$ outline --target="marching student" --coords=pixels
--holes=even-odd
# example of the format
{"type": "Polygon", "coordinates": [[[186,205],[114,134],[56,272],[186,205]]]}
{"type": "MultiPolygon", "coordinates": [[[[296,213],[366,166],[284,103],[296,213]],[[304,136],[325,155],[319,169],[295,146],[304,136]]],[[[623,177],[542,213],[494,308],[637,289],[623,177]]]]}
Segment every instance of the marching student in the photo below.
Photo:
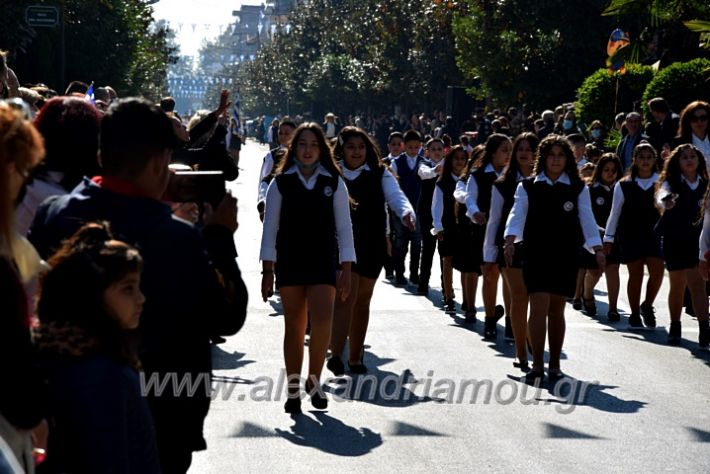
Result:
{"type": "Polygon", "coordinates": [[[300,413],[300,376],[303,357],[303,344],[307,321],[310,320],[309,364],[306,388],[315,409],[327,408],[327,399],[320,389],[319,380],[330,338],[336,294],[342,300],[347,299],[351,284],[351,266],[355,259],[355,255],[347,189],[321,128],[317,123],[305,123],[297,128],[287,153],[268,189],[260,256],[262,263],[262,297],[265,302],[273,293],[274,279],[280,291],[285,320],[284,352],[286,371],[289,379],[288,396],[285,406],[286,413],[300,413]],[[342,266],[336,277],[338,260],[342,266]]]}
{"type": "Polygon", "coordinates": [[[522,271],[522,262],[523,256],[522,243],[516,243],[515,257],[509,266],[505,261],[503,249],[505,224],[514,202],[514,196],[518,183],[532,174],[535,155],[539,140],[534,133],[526,132],[517,136],[513,144],[512,157],[502,176],[495,181],[492,189],[491,204],[484,243],[483,260],[487,263],[498,263],[504,283],[508,290],[504,295],[506,310],[505,337],[515,341],[516,359],[514,366],[524,370],[528,370],[527,349],[527,320],[528,298],[522,271]]]}
{"type": "MultiPolygon", "coordinates": [[[[444,153],[444,142],[439,138],[432,138],[426,142],[425,147],[429,166],[420,166],[419,175],[422,181],[420,197],[417,206],[417,215],[422,234],[422,248],[417,295],[428,296],[433,258],[436,251],[437,238],[431,234],[433,223],[431,209],[437,178],[442,172],[444,153]]],[[[441,259],[439,259],[441,268],[441,259]]]]}
{"type": "Polygon", "coordinates": [[[661,211],[661,217],[655,229],[662,237],[662,249],[670,283],[668,302],[671,323],[668,336],[668,343],[672,345],[680,345],[681,335],[681,312],[686,285],[690,292],[694,311],[700,327],[700,346],[708,346],[708,304],[705,284],[698,269],[699,238],[702,227],[700,218],[708,185],[708,175],[705,159],[700,151],[691,144],[684,144],[675,148],[667,160],[656,185],[656,201],[661,211]]]}
{"type": "Polygon", "coordinates": [[[287,151],[290,142],[297,124],[290,120],[283,120],[278,127],[278,138],[279,146],[270,150],[264,158],[260,173],[259,181],[257,207],[262,223],[264,218],[264,209],[267,189],[287,151]]]}
{"type": "Polygon", "coordinates": [[[533,369],[525,375],[526,382],[536,382],[544,377],[544,353],[546,332],[549,333],[549,356],[548,376],[551,382],[559,380],[563,375],[560,369],[560,359],[566,328],[564,316],[565,299],[574,293],[578,248],[584,241],[589,249],[593,249],[600,268],[604,268],[605,258],[601,241],[592,211],[588,189],[578,175],[575,159],[569,143],[563,136],[551,135],[542,140],[538,148],[533,177],[523,180],[516,189],[514,203],[506,224],[504,251],[506,263],[512,266],[516,255],[515,241],[522,241],[525,248],[524,258],[522,263],[524,280],[530,299],[530,317],[528,325],[533,355],[533,369]]]}
{"type": "Polygon", "coordinates": [[[614,189],[612,207],[606,226],[604,240],[605,253],[609,255],[612,251],[615,241],[619,246],[620,261],[627,266],[629,277],[627,285],[627,294],[631,313],[628,323],[633,330],[645,327],[656,328],[655,310],[653,304],[662,283],[664,270],[660,237],[654,230],[660,216],[654,200],[655,185],[658,180],[656,153],[652,145],[645,141],[634,147],[630,169],[625,178],[618,182],[614,189]],[[649,274],[644,302],[639,304],[645,264],[649,274]]]}
{"type": "MultiPolygon", "coordinates": [[[[466,183],[466,216],[476,225],[473,229],[473,242],[476,259],[481,265],[483,276],[482,296],[485,308],[485,318],[484,339],[493,339],[497,338],[497,321],[503,317],[505,313],[504,306],[496,305],[497,287],[500,272],[496,263],[483,263],[483,245],[491,198],[491,192],[494,181],[500,177],[509,161],[512,148],[511,142],[508,136],[496,133],[489,136],[485,144],[485,150],[481,158],[472,164],[472,168],[469,172],[466,183]]],[[[508,291],[505,285],[504,293],[508,291]]]]}
{"type": "Polygon", "coordinates": [[[346,126],[340,132],[334,152],[351,198],[354,203],[350,211],[357,262],[352,265],[351,288],[349,297],[345,300],[336,299],[330,347],[332,353],[326,367],[338,376],[344,373],[342,356],[346,340],[349,340],[348,366],[352,373],[366,373],[367,369],[363,362],[364,344],[368,326],[370,304],[375,284],[382,269],[387,252],[386,239],[386,217],[385,204],[408,229],[412,230],[415,226],[415,212],[399,186],[395,177],[380,160],[376,147],[366,132],[356,127],[346,126]]]}
{"type": "MultiPolygon", "coordinates": [[[[382,158],[382,162],[388,167],[390,167],[393,160],[402,154],[404,148],[403,135],[400,131],[391,132],[388,138],[387,146],[389,154],[385,157],[382,158]]],[[[391,280],[395,279],[394,268],[394,261],[392,255],[392,251],[394,236],[393,226],[391,222],[393,218],[388,208],[388,236],[387,241],[388,251],[384,262],[385,276],[386,279],[391,280]]]]}
{"type": "MultiPolygon", "coordinates": [[[[459,144],[451,148],[444,159],[441,174],[437,180],[432,203],[433,228],[430,232],[437,237],[439,253],[442,259],[443,287],[445,302],[445,311],[450,314],[454,314],[456,310],[453,298],[453,260],[459,246],[459,242],[457,225],[454,192],[458,181],[465,168],[467,160],[466,151],[459,144]]],[[[466,322],[470,322],[467,318],[466,322]]]]}
{"type": "MultiPolygon", "coordinates": [[[[599,161],[590,182],[589,186],[592,208],[598,228],[603,235],[612,207],[614,188],[623,175],[621,160],[613,153],[605,153],[599,161]]],[[[620,284],[619,271],[620,258],[618,245],[614,244],[606,259],[606,265],[604,273],[606,279],[608,299],[608,306],[607,317],[610,322],[618,322],[620,318],[617,307],[620,284]]],[[[596,315],[596,304],[594,298],[593,291],[602,274],[595,259],[587,252],[582,249],[582,266],[585,271],[583,283],[583,300],[585,311],[590,316],[596,315]]]]}

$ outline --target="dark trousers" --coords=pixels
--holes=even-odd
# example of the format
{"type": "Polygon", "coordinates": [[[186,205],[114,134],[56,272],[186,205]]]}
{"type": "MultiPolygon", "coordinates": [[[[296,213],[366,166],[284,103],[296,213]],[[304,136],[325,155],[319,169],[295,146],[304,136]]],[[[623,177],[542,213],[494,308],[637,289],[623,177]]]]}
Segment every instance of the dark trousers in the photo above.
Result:
{"type": "Polygon", "coordinates": [[[393,228],[395,237],[393,244],[393,258],[395,267],[395,271],[398,276],[404,276],[404,262],[411,242],[410,269],[410,278],[418,275],[419,264],[421,252],[422,238],[419,221],[417,222],[415,230],[411,231],[405,227],[403,223],[398,219],[393,219],[393,228]]]}
{"type": "Polygon", "coordinates": [[[428,286],[431,274],[434,256],[436,252],[436,248],[437,238],[430,233],[432,226],[431,222],[421,222],[422,248],[420,270],[420,287],[424,287],[428,286]]]}

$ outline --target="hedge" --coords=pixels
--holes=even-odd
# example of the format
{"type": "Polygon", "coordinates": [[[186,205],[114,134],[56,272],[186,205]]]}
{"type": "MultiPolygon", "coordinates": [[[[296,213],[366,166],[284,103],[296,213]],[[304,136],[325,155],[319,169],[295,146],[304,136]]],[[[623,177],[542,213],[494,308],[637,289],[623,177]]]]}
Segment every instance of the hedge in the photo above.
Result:
{"type": "Polygon", "coordinates": [[[628,65],[626,73],[622,75],[612,74],[606,69],[600,69],[585,79],[577,91],[576,112],[578,118],[588,124],[595,120],[600,120],[608,129],[612,126],[615,115],[620,112],[628,112],[634,109],[649,83],[653,79],[655,71],[650,66],[636,65],[628,65]],[[614,108],[617,83],[617,77],[619,84],[616,111],[614,108]]]}
{"type": "Polygon", "coordinates": [[[649,113],[646,103],[654,97],[663,97],[669,104],[672,110],[678,113],[689,103],[695,100],[702,100],[710,102],[710,59],[699,58],[683,63],[674,63],[658,72],[647,86],[643,95],[643,112],[649,118],[649,113]]]}

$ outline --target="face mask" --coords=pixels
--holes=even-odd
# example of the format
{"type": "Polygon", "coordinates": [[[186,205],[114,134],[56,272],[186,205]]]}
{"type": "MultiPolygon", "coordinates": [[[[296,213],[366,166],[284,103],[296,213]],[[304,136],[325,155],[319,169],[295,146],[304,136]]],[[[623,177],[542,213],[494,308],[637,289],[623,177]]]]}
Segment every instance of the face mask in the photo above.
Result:
{"type": "Polygon", "coordinates": [[[311,164],[305,164],[301,162],[297,159],[294,160],[299,169],[305,171],[311,171],[315,169],[319,164],[319,160],[317,160],[311,164]]]}
{"type": "Polygon", "coordinates": [[[568,119],[565,119],[563,122],[563,128],[566,129],[571,129],[573,126],[573,121],[568,119]]]}
{"type": "Polygon", "coordinates": [[[602,133],[600,129],[595,129],[591,131],[591,134],[593,138],[597,139],[601,137],[602,133]]]}

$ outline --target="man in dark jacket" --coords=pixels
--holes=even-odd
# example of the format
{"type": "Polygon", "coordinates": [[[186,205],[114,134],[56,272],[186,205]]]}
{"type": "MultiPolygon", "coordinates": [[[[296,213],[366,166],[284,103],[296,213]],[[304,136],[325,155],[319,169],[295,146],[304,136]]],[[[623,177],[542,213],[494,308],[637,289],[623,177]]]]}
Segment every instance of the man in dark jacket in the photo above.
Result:
{"type": "Polygon", "coordinates": [[[146,384],[143,388],[149,402],[154,421],[162,471],[168,473],[185,473],[191,462],[192,452],[207,448],[202,432],[204,419],[209,409],[211,360],[210,335],[233,335],[242,327],[246,314],[247,292],[237,264],[233,235],[237,227],[235,199],[228,195],[213,211],[206,213],[202,233],[183,221],[173,218],[169,206],[160,200],[166,190],[169,178],[168,166],[176,140],[170,120],[158,107],[142,99],[129,99],[116,102],[102,119],[100,134],[100,153],[102,176],[84,180],[71,194],[49,199],[39,209],[29,233],[30,239],[43,257],[49,256],[62,240],[72,235],[83,223],[99,220],[109,221],[117,237],[136,246],[145,260],[141,288],[146,298],[139,329],[142,341],[141,356],[146,384]]]}
{"type": "Polygon", "coordinates": [[[678,114],[672,112],[669,105],[665,99],[658,97],[648,101],[648,108],[654,120],[648,123],[645,130],[650,142],[657,151],[659,157],[663,152],[664,148],[669,150],[673,148],[674,139],[678,132],[679,124],[679,118],[678,114]]]}

